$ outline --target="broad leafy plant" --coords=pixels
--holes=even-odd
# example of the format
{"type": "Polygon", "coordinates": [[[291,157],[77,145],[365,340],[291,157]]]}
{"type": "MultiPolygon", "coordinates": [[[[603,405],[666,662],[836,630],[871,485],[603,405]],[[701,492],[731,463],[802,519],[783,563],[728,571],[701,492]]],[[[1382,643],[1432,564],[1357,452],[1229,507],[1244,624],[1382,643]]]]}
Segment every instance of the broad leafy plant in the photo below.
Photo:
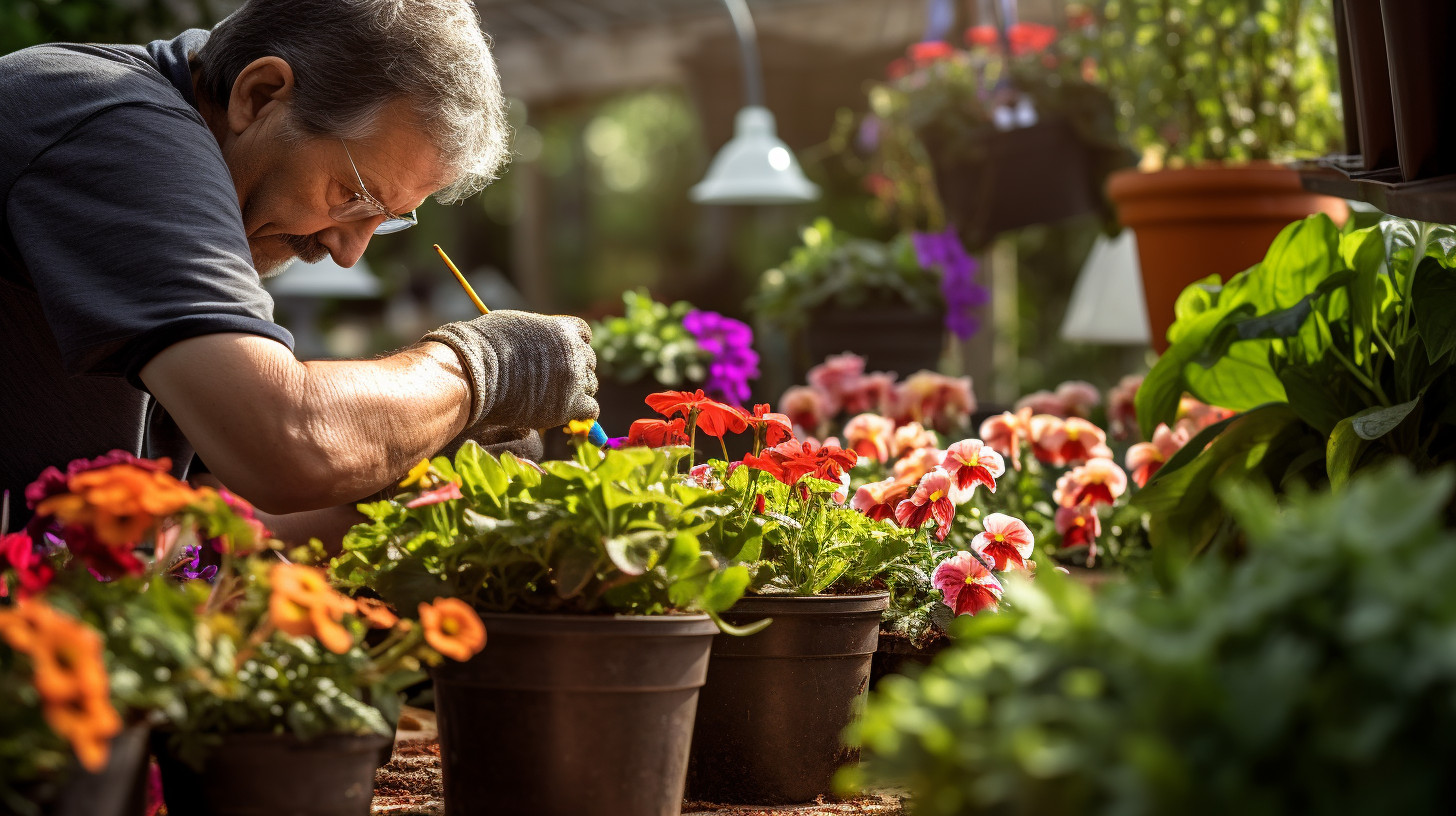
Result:
{"type": "Polygon", "coordinates": [[[858,781],[906,788],[923,816],[983,814],[1339,814],[1369,812],[1439,812],[1455,793],[1445,759],[1456,747],[1456,662],[1441,644],[1456,642],[1456,536],[1442,524],[1456,481],[1449,470],[1419,475],[1397,464],[1359,475],[1343,493],[1293,496],[1283,507],[1265,490],[1241,485],[1225,494],[1235,524],[1248,535],[1248,556],[1242,560],[1200,559],[1167,591],[1142,581],[1106,586],[1095,594],[1055,573],[1008,585],[1009,609],[1001,614],[959,619],[957,643],[916,679],[890,676],[882,682],[853,734],[866,759],[858,781]]]}
{"type": "Polygon", "coordinates": [[[690,383],[703,383],[707,377],[710,356],[684,326],[684,319],[695,307],[683,300],[670,305],[656,301],[643,289],[623,292],[624,312],[622,316],[606,318],[592,326],[592,344],[598,359],[597,373],[602,379],[623,383],[632,383],[647,379],[674,388],[690,383]]]}
{"type": "Polygon", "coordinates": [[[496,612],[659,614],[674,611],[717,613],[733,605],[750,582],[747,567],[727,565],[706,548],[704,535],[735,509],[726,496],[678,477],[678,462],[691,450],[685,447],[600,449],[582,442],[574,459],[536,464],[503,453],[499,459],[470,443],[452,461],[441,457],[420,464],[406,485],[412,489],[390,500],[360,506],[371,521],[354,527],[344,539],[344,553],[332,563],[333,575],[345,586],[370,588],[392,604],[404,609],[440,595],[461,599],[480,611],[496,612]]]}
{"type": "Polygon", "coordinates": [[[1456,458],[1456,376],[1456,232],[1447,227],[1391,219],[1365,229],[1341,231],[1325,216],[1318,214],[1284,229],[1262,262],[1221,285],[1215,277],[1190,286],[1178,299],[1170,347],[1147,377],[1137,397],[1137,415],[1146,435],[1159,423],[1172,421],[1182,393],[1241,413],[1202,431],[1162,468],[1135,500],[1149,514],[1153,543],[1191,552],[1233,538],[1227,515],[1219,511],[1211,489],[1218,479],[1257,478],[1278,486],[1299,482],[1343,486],[1356,471],[1390,458],[1402,458],[1425,470],[1456,458]]]}

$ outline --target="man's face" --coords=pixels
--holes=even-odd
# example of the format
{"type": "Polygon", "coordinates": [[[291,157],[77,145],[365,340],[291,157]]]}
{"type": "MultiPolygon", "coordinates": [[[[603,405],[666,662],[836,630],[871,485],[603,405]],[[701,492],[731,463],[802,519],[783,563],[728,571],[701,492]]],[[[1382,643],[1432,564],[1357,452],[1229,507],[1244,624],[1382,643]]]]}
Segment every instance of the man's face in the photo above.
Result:
{"type": "Polygon", "coordinates": [[[329,254],[338,265],[349,268],[361,257],[376,227],[386,219],[384,214],[342,223],[331,218],[329,211],[360,192],[360,177],[369,194],[395,213],[409,213],[450,180],[438,163],[438,154],[402,102],[385,108],[379,129],[369,138],[349,141],[346,145],[338,139],[289,139],[285,117],[274,116],[272,122],[244,134],[229,162],[239,194],[242,213],[255,268],[263,278],[283,272],[295,257],[311,263],[329,254]],[[359,173],[350,165],[350,154],[359,173]]]}

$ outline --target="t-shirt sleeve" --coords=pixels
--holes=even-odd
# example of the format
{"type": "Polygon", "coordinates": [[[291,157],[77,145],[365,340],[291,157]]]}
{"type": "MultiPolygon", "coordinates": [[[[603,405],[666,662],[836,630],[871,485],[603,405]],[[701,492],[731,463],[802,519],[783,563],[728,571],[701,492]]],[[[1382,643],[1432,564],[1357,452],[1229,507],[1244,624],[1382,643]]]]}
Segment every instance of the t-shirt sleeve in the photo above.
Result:
{"type": "Polygon", "coordinates": [[[218,147],[200,121],[185,111],[145,104],[112,107],[82,123],[36,158],[13,184],[5,205],[14,243],[36,289],[68,373],[125,377],[142,389],[138,373],[155,354],[181,340],[210,333],[239,332],[265,336],[292,348],[292,335],[272,321],[273,304],[252,265],[234,185],[218,147]]]}

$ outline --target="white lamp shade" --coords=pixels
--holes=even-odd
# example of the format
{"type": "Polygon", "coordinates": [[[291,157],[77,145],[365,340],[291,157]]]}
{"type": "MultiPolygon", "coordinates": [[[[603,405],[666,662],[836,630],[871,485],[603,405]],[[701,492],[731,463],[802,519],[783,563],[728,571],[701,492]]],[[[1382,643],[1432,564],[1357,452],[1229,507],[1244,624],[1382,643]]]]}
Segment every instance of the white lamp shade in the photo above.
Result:
{"type": "Polygon", "coordinates": [[[1150,343],[1151,336],[1143,293],[1135,239],[1131,229],[1124,229],[1116,238],[1098,237],[1076,281],[1060,333],[1063,339],[1070,341],[1116,345],[1145,345],[1150,343]]]}
{"type": "Polygon", "coordinates": [[[379,297],[381,288],[378,279],[370,273],[367,263],[361,258],[353,267],[343,268],[336,264],[328,254],[322,259],[314,263],[295,262],[282,273],[268,281],[266,287],[274,297],[371,299],[379,297]]]}
{"type": "Polygon", "coordinates": [[[804,176],[793,154],[777,136],[775,120],[770,110],[760,106],[746,106],[735,117],[735,134],[714,158],[704,179],[690,190],[691,201],[703,204],[792,204],[813,201],[819,197],[819,188],[804,176]]]}

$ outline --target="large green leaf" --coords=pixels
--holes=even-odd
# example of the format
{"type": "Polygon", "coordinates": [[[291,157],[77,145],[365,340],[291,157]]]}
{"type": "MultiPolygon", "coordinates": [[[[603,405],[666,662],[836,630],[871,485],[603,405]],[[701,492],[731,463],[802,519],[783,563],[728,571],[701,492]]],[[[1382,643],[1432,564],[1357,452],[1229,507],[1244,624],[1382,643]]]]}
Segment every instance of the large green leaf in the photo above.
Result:
{"type": "Polygon", "coordinates": [[[1406,402],[1391,406],[1377,406],[1364,410],[1350,418],[1351,428],[1359,438],[1368,441],[1374,441],[1386,435],[1406,419],[1419,402],[1419,397],[1406,402]]]}
{"type": "Polygon", "coordinates": [[[1412,303],[1415,324],[1425,344],[1429,362],[1433,364],[1450,354],[1456,347],[1456,271],[1444,266],[1437,259],[1428,257],[1422,260],[1416,270],[1412,294],[1412,303]]]}
{"type": "Polygon", "coordinates": [[[1337,490],[1343,488],[1354,471],[1359,458],[1365,446],[1365,442],[1353,429],[1353,416],[1338,423],[1330,434],[1327,446],[1326,467],[1332,488],[1337,490]]]}

